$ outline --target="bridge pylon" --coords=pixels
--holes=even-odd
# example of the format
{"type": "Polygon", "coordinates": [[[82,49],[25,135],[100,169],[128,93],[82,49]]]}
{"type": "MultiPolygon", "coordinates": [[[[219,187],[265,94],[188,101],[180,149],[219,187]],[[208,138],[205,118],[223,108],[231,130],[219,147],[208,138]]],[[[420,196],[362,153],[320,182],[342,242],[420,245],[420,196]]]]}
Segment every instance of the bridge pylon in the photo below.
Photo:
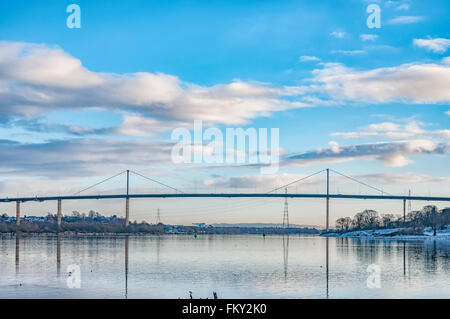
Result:
{"type": "Polygon", "coordinates": [[[326,187],[327,191],[326,202],[326,230],[328,233],[329,229],[329,168],[326,169],[327,174],[326,187]]]}
{"type": "Polygon", "coordinates": [[[58,199],[57,204],[57,226],[59,227],[61,226],[62,216],[62,200],[60,199],[58,199]]]}
{"type": "Polygon", "coordinates": [[[16,201],[16,225],[19,226],[20,224],[20,201],[16,201]]]}
{"type": "Polygon", "coordinates": [[[127,170],[127,186],[126,190],[127,194],[125,208],[125,214],[126,218],[125,223],[125,227],[128,227],[129,225],[129,191],[129,170],[127,170]]]}
{"type": "MultiPolygon", "coordinates": [[[[287,197],[285,197],[284,209],[283,218],[283,228],[289,228],[289,219],[288,208],[288,204],[287,197]]],[[[285,194],[287,194],[287,186],[285,189],[285,194]]]]}

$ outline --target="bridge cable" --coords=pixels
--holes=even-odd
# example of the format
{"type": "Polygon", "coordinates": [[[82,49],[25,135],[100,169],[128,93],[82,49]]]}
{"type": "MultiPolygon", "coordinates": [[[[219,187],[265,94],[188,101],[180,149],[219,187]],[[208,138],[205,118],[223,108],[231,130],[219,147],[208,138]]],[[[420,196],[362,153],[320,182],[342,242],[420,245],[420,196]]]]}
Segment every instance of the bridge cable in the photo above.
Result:
{"type": "Polygon", "coordinates": [[[289,183],[274,189],[266,193],[270,193],[275,191],[289,186],[300,181],[304,180],[308,178],[316,175],[325,171],[325,169],[322,170],[315,173],[299,179],[295,181],[289,183]]]}
{"type": "Polygon", "coordinates": [[[183,193],[185,193],[184,192],[176,188],[170,186],[158,181],[143,175],[135,171],[130,170],[130,172],[131,172],[139,176],[156,183],[169,188],[178,192],[183,193]]]}
{"type": "Polygon", "coordinates": [[[356,179],[341,173],[332,169],[329,170],[337,174],[352,180],[365,186],[373,189],[377,191],[381,192],[382,195],[386,194],[387,195],[394,196],[391,194],[386,192],[381,189],[377,188],[365,183],[360,181],[356,179]]]}
{"type": "Polygon", "coordinates": [[[77,195],[87,190],[99,185],[100,184],[120,175],[126,172],[127,171],[123,171],[119,173],[103,180],[86,188],[81,190],[81,191],[75,193],[72,195],[77,195]]]}

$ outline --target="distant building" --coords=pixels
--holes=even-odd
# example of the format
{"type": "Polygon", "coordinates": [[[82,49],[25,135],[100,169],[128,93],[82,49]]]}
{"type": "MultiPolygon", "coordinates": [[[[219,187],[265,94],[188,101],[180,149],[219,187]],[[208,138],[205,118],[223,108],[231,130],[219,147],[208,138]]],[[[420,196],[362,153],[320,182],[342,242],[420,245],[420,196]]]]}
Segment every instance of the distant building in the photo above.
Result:
{"type": "Polygon", "coordinates": [[[179,226],[168,226],[164,228],[164,233],[171,234],[177,234],[182,232],[181,230],[180,232],[179,226]]]}
{"type": "MultiPolygon", "coordinates": [[[[40,222],[45,222],[45,218],[43,217],[30,216],[26,216],[19,219],[22,221],[40,222]]],[[[14,222],[16,221],[16,217],[9,217],[5,220],[8,222],[14,222]]]]}

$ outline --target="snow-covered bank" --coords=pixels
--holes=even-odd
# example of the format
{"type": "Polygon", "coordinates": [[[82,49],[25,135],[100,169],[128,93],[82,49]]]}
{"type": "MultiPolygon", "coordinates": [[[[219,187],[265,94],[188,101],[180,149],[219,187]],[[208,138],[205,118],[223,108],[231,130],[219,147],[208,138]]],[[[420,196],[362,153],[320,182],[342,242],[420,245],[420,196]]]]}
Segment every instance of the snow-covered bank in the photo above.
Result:
{"type": "Polygon", "coordinates": [[[366,230],[354,231],[343,233],[328,233],[320,235],[326,237],[365,238],[380,238],[403,239],[437,239],[450,240],[450,229],[437,230],[436,236],[433,236],[433,230],[430,228],[426,228],[423,232],[423,234],[407,235],[407,230],[400,228],[394,228],[392,229],[366,230]]]}

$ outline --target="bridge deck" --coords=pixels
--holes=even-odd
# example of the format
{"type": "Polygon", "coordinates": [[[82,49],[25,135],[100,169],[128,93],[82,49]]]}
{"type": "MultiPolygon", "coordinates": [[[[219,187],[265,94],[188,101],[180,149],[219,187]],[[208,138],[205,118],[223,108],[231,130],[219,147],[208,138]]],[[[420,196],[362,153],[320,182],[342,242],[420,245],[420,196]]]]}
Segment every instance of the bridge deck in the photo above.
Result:
{"type": "Polygon", "coordinates": [[[299,194],[289,193],[285,194],[249,193],[167,193],[165,194],[134,194],[92,195],[70,196],[56,196],[34,197],[1,198],[0,197],[0,202],[21,202],[38,201],[36,202],[63,200],[77,200],[100,199],[114,199],[137,198],[286,198],[320,198],[355,199],[400,200],[427,201],[450,201],[450,197],[413,196],[374,195],[357,195],[331,194],[327,196],[327,194],[299,194]]]}

